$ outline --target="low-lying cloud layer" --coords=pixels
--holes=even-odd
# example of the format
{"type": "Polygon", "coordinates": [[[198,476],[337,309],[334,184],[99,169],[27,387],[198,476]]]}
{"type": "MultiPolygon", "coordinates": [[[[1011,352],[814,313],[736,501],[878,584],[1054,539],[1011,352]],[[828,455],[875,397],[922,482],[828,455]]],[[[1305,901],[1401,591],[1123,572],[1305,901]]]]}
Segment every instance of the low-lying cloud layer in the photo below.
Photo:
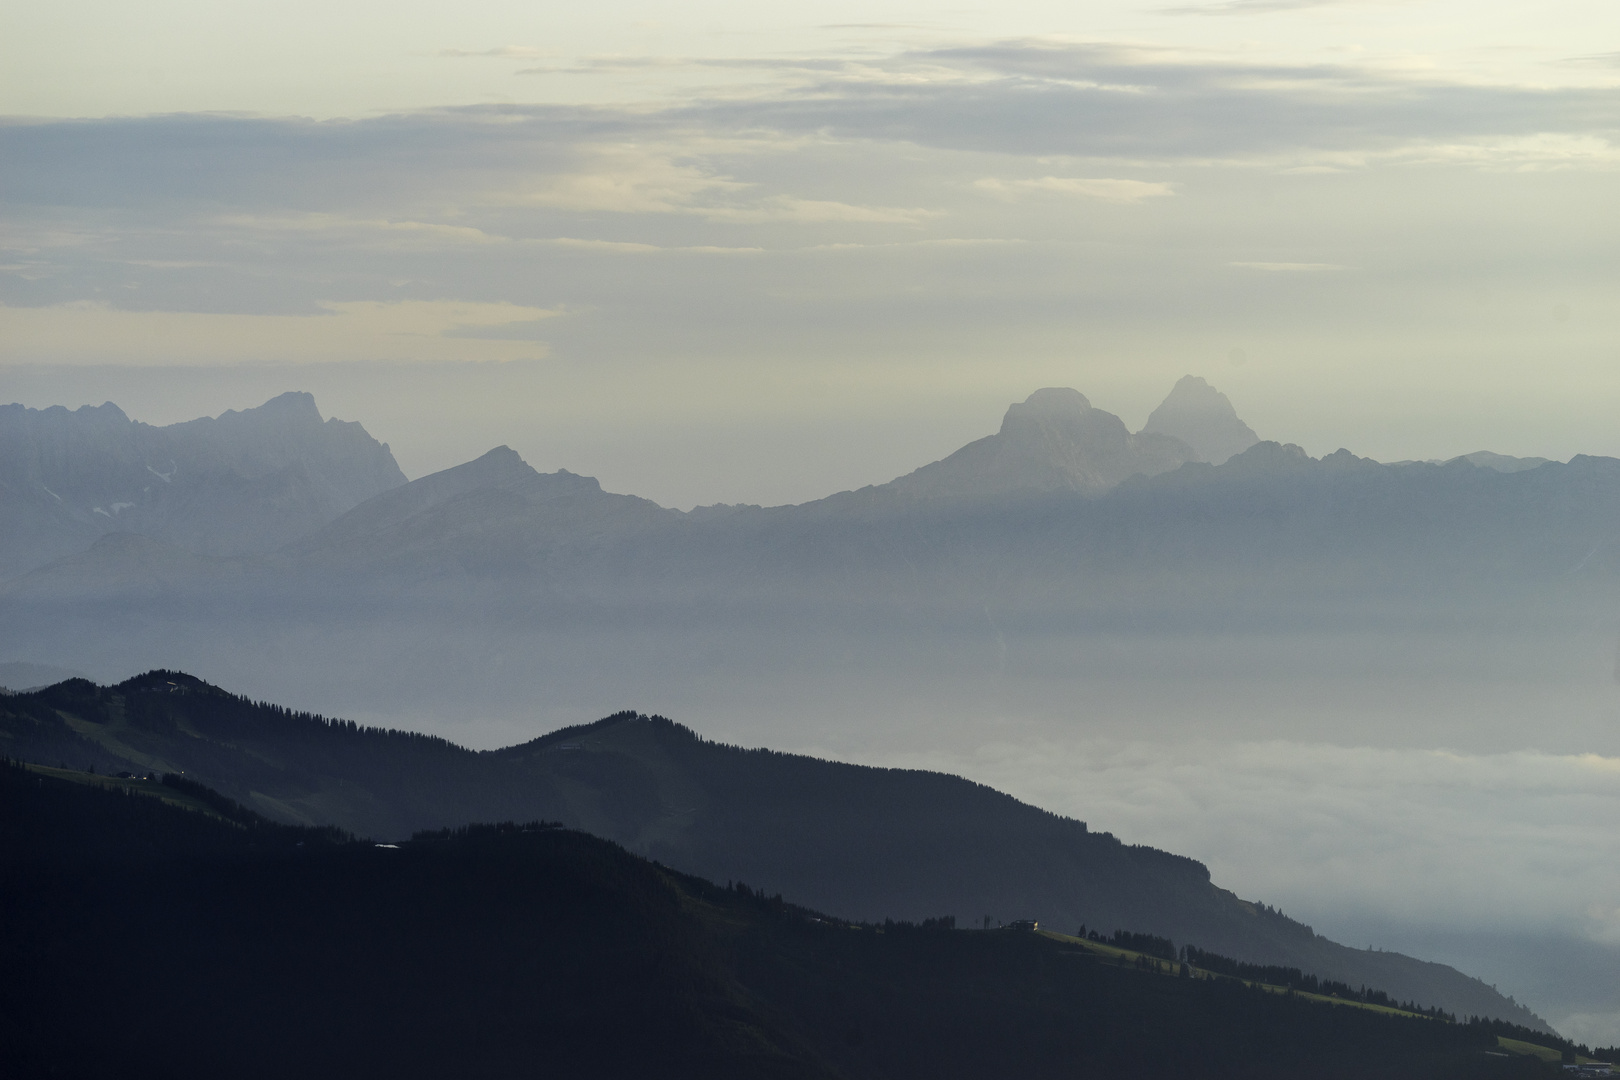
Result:
{"type": "Polygon", "coordinates": [[[1417,925],[1575,932],[1620,946],[1620,907],[1600,898],[1620,896],[1620,759],[1589,755],[1551,755],[1528,751],[1483,755],[1437,750],[1404,750],[1282,742],[1173,744],[1043,740],[986,746],[955,767],[1054,810],[1101,822],[1126,839],[1199,854],[1222,882],[1246,895],[1268,897],[1302,919],[1345,920],[1374,910],[1417,925]]]}
{"type": "Polygon", "coordinates": [[[1571,1036],[1604,1046],[1620,1038],[1620,992],[1611,975],[1620,954],[1620,773],[1620,759],[1591,755],[1553,755],[1527,751],[1486,754],[1273,742],[1167,744],[1050,737],[984,746],[974,753],[904,755],[895,762],[961,772],[1047,808],[1101,824],[1126,840],[1198,855],[1219,883],[1245,896],[1265,899],[1326,935],[1353,945],[1391,948],[1453,963],[1527,1002],[1571,1036]]]}

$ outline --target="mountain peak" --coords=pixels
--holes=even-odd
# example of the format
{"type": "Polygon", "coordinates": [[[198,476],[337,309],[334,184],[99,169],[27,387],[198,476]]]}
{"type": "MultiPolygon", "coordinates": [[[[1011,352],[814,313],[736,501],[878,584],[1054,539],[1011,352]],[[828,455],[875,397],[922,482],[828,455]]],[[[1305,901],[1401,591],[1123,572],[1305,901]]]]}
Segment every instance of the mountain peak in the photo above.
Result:
{"type": "Polygon", "coordinates": [[[1024,402],[1011,405],[1004,417],[1001,431],[1006,434],[1011,427],[1030,422],[1038,423],[1055,420],[1077,420],[1094,411],[1088,399],[1079,391],[1065,387],[1049,387],[1035,391],[1024,402]]]}
{"type": "MultiPolygon", "coordinates": [[[[1315,461],[1297,444],[1283,444],[1269,440],[1260,441],[1228,460],[1225,464],[1236,472],[1261,471],[1272,471],[1297,468],[1310,465],[1315,461]]],[[[1355,456],[1344,449],[1337,452],[1355,460],[1355,456]]]]}
{"type": "Polygon", "coordinates": [[[1195,457],[1193,450],[1176,439],[1156,434],[1132,435],[1118,416],[1093,407],[1085,396],[1072,388],[1051,387],[1038,390],[1023,402],[1010,405],[998,433],[971,443],[944,459],[925,466],[891,483],[894,490],[908,495],[930,497],[984,496],[1017,492],[1073,492],[1099,495],[1135,473],[1152,475],[1173,469],[1195,457]]]}
{"type": "Polygon", "coordinates": [[[1199,376],[1187,375],[1178,381],[1169,394],[1150,416],[1142,431],[1177,438],[1191,446],[1201,459],[1218,465],[1259,442],[1257,434],[1238,417],[1229,399],[1199,376]]]}
{"type": "Polygon", "coordinates": [[[502,473],[525,477],[535,474],[535,470],[524,461],[519,454],[507,445],[503,444],[488,451],[479,457],[465,464],[463,468],[491,474],[502,473]]]}
{"type": "Polygon", "coordinates": [[[118,426],[127,426],[130,422],[128,416],[121,408],[111,401],[107,401],[100,406],[93,406],[85,405],[74,411],[75,415],[94,419],[102,423],[118,426]]]}
{"type": "Polygon", "coordinates": [[[301,391],[289,391],[276,396],[257,406],[239,410],[227,410],[214,418],[205,417],[171,426],[175,428],[191,428],[200,430],[286,428],[314,428],[322,425],[322,418],[313,394],[301,391]]]}
{"type": "Polygon", "coordinates": [[[270,399],[256,409],[247,411],[256,411],[268,413],[282,413],[312,416],[319,422],[320,416],[314,396],[307,391],[288,391],[270,399]]]}

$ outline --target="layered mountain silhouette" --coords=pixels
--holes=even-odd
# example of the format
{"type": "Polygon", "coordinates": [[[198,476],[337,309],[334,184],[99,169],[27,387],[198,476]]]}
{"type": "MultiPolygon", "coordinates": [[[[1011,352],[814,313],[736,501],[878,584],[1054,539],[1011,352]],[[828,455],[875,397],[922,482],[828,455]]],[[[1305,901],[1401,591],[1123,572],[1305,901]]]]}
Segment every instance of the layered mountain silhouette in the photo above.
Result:
{"type": "MultiPolygon", "coordinates": [[[[943,724],[1030,707],[1080,731],[1106,719],[1097,673],[1176,641],[1214,684],[1293,677],[1271,654],[1279,641],[1321,640],[1362,685],[1377,686],[1388,658],[1357,643],[1418,634],[1418,648],[1467,652],[1477,629],[1527,634],[1608,626],[1620,587],[1620,460],[1581,456],[1562,463],[1475,454],[1441,463],[1378,463],[1344,451],[1313,458],[1300,447],[1264,440],[1219,460],[1248,430],[1212,387],[1184,379],[1140,435],[1075,392],[1048,389],[1011,408],[999,432],[898,480],[796,506],[667,509],[569,472],[540,473],[507,448],[405,484],[387,451],[356,426],[322,420],[308,396],[290,394],[259,409],[165,429],[131,423],[115,410],[6,410],[0,536],[12,568],[53,560],[0,583],[0,658],[116,678],[155,667],[185,667],[266,697],[316,703],[425,726],[493,715],[513,730],[542,730],[629,700],[746,729],[754,716],[792,716],[792,746],[819,746],[816,723],[885,727],[890,712],[943,724]],[[131,508],[108,476],[155,501],[131,508]]],[[[533,808],[715,874],[774,874],[852,915],[887,910],[791,877],[787,864],[713,862],[734,842],[715,821],[687,828],[680,814],[704,803],[651,793],[688,766],[634,764],[680,758],[681,739],[652,724],[636,752],[533,748],[517,774],[574,800],[533,808]]],[[[323,779],[219,779],[234,796],[293,820],[341,820],[370,833],[527,813],[516,804],[447,801],[418,816],[395,816],[435,798],[437,765],[411,776],[415,793],[371,791],[382,765],[312,772],[323,779]]],[[[502,791],[486,756],[458,750],[446,757],[476,763],[446,791],[502,791]]],[[[1309,936],[1282,937],[1254,957],[1310,965],[1309,936]]],[[[1002,919],[1037,894],[955,894],[1002,919]]],[[[1237,953],[1249,946],[1201,922],[1172,935],[1237,953]]],[[[1466,748],[1477,724],[1473,714],[1444,738],[1466,748]]],[[[1053,900],[1051,918],[1104,918],[1053,900]]],[[[38,685],[23,667],[5,685],[38,685]]],[[[615,740],[644,729],[620,722],[615,740]]]]}
{"type": "Polygon", "coordinates": [[[300,825],[335,825],[379,839],[405,838],[418,830],[475,821],[544,818],[586,830],[683,871],[720,880],[742,879],[824,910],[873,921],[953,914],[963,921],[1036,918],[1059,930],[1132,928],[1254,962],[1294,967],[1352,985],[1374,985],[1403,1000],[1540,1027],[1542,1021],[1474,978],[1395,953],[1352,950],[1316,935],[1310,928],[1215,886],[1202,863],[1152,848],[1130,845],[961,778],[931,772],[872,768],[715,744],[668,720],[627,713],[497,751],[476,754],[436,737],[355,726],[248,701],[180,673],[153,672],[109,688],[77,680],[22,696],[0,697],[0,744],[12,758],[99,772],[181,772],[274,819],[300,825]]]}
{"type": "MultiPolygon", "coordinates": [[[[373,689],[379,702],[500,692],[512,701],[584,679],[689,681],[696,670],[682,654],[753,656],[742,680],[830,655],[867,654],[897,680],[938,660],[963,675],[1029,634],[1112,632],[1122,626],[1189,634],[1214,626],[1271,632],[1340,626],[1449,627],[1481,619],[1592,621],[1620,584],[1620,460],[1585,456],[1510,472],[1469,460],[1384,465],[1343,450],[1315,459],[1296,446],[1260,441],[1218,465],[1191,460],[1193,450],[1164,436],[1134,436],[1078,394],[1045,390],[1010,410],[1002,431],[897,481],[794,506],[670,510],[566,471],[541,474],[504,446],[466,464],[379,492],[341,514],[326,508],[273,553],[205,554],[162,530],[109,532],[83,550],[0,585],[0,656],[107,674],[178,662],[276,687],[312,677],[373,689]],[[1157,446],[1182,464],[1147,476],[1143,446],[1157,446]],[[562,659],[594,639],[592,658],[562,659]],[[531,659],[508,662],[521,640],[531,659]]],[[[1168,401],[1209,398],[1186,379],[1168,401]]],[[[282,514],[275,528],[293,532],[298,515],[282,514]]]]}
{"type": "Polygon", "coordinates": [[[682,515],[639,497],[606,493],[595,479],[563,471],[543,475],[504,445],[467,464],[414,481],[371,500],[285,550],[288,556],[320,571],[345,570],[366,573],[395,566],[436,576],[500,573],[516,566],[539,569],[552,559],[588,558],[596,545],[621,543],[659,525],[680,520],[682,515]]]}
{"type": "Polygon", "coordinates": [[[267,556],[207,557],[165,538],[111,533],[90,549],[0,586],[0,604],[273,587],[283,596],[308,588],[405,590],[492,581],[524,595],[636,602],[731,597],[789,606],[811,589],[818,604],[834,597],[865,606],[907,597],[935,603],[1060,604],[1077,614],[1101,604],[1131,603],[1144,612],[1159,604],[1302,603],[1333,595],[1382,596],[1397,606],[1447,594],[1460,601],[1489,600],[1505,588],[1538,581],[1555,590],[1619,567],[1620,460],[1589,457],[1509,473],[1469,463],[1383,465],[1343,451],[1313,459],[1297,446],[1262,441],[1218,466],[1191,462],[1152,477],[1139,474],[1100,495],[1026,488],[970,496],[971,485],[940,484],[940,497],[918,497],[900,481],[795,506],[716,508],[686,515],[637,497],[603,492],[596,480],[566,472],[539,474],[508,448],[383,493],[267,556]]]}
{"type": "Polygon", "coordinates": [[[856,922],[738,882],[722,885],[640,858],[613,843],[547,822],[472,824],[382,846],[337,831],[276,824],[191,779],[173,774],[124,778],[0,763],[0,1059],[14,1080],[68,1076],[155,1078],[504,1078],[536,1072],[559,1077],[763,1080],[961,1080],[1089,1077],[1392,1080],[1558,1076],[1558,1066],[1537,1060],[1588,1051],[1549,1033],[1499,1021],[1421,1013],[1377,988],[1327,983],[1294,969],[1250,967],[1199,949],[1178,965],[1171,942],[1131,932],[1081,937],[1039,929],[968,930],[948,920],[856,922]]]}
{"type": "MultiPolygon", "coordinates": [[[[1318,560],[1370,537],[1402,560],[1435,551],[1434,538],[1411,536],[1411,528],[1457,530],[1464,550],[1490,543],[1506,529],[1540,528],[1526,504],[1550,497],[1572,477],[1523,468],[1529,460],[1477,454],[1447,464],[1386,467],[1342,452],[1319,460],[1275,443],[1257,443],[1223,395],[1191,375],[1179,382],[1139,435],[1071,389],[1048,388],[1009,409],[1000,431],[893,482],[792,507],[709,507],[684,515],[639,498],[603,492],[596,480],[569,473],[539,474],[504,446],[475,461],[405,484],[390,454],[355,425],[321,420],[310,397],[289,393],[255,410],[164,428],[132,423],[115,409],[0,410],[6,508],[0,578],[53,556],[57,564],[5,589],[6,594],[39,598],[147,595],[231,583],[321,577],[324,590],[340,575],[345,588],[520,577],[524,587],[571,595],[711,596],[815,584],[863,596],[927,590],[933,597],[983,590],[985,572],[1006,583],[1037,572],[1068,592],[1100,558],[1115,572],[1187,573],[1200,559],[1247,560],[1307,547],[1318,560]],[[1530,477],[1516,487],[1491,481],[1510,469],[1530,477]],[[1478,534],[1481,517],[1497,519],[1497,528],[1478,534]]],[[[1556,512],[1602,516],[1601,507],[1558,506],[1556,512]]]]}
{"type": "MultiPolygon", "coordinates": [[[[1478,451],[1448,459],[1431,459],[1425,463],[1435,465],[1449,464],[1454,461],[1465,461],[1471,464],[1501,472],[1518,472],[1536,468],[1549,463],[1550,459],[1539,457],[1518,457],[1486,451],[1478,451]]],[[[1394,464],[1408,465],[1418,463],[1413,461],[1402,461],[1394,464]]]]}
{"type": "MultiPolygon", "coordinates": [[[[1197,377],[1182,378],[1138,434],[1070,388],[1045,388],[1009,408],[1000,431],[887,484],[790,507],[708,507],[683,515],[637,497],[607,493],[589,476],[537,473],[508,448],[407,484],[388,450],[353,423],[322,419],[310,395],[289,392],[255,409],[159,428],[131,421],[116,407],[35,410],[13,405],[0,409],[0,582],[58,562],[24,591],[91,596],[104,589],[142,592],[261,571],[406,572],[437,579],[538,574],[566,589],[589,591],[603,577],[682,595],[698,585],[688,574],[720,575],[722,589],[835,566],[849,582],[890,592],[898,559],[915,568],[971,544],[1046,536],[1082,520],[1105,522],[1116,535],[1145,530],[1131,546],[1147,555],[1170,539],[1199,548],[1230,533],[1184,519],[1239,510],[1251,519],[1256,539],[1292,513],[1326,524],[1312,497],[1329,499],[1328,513],[1356,501],[1400,530],[1434,515],[1414,502],[1438,492],[1450,510],[1471,501],[1510,530],[1527,526],[1500,499],[1549,497],[1569,477],[1543,475],[1542,460],[1478,452],[1449,462],[1381,466],[1343,451],[1315,462],[1299,450],[1259,443],[1222,394],[1197,377]],[[1485,476],[1523,472],[1533,477],[1518,489],[1492,484],[1485,476]],[[274,554],[278,559],[219,564],[215,559],[274,554]]],[[[1082,561],[1096,551],[1096,538],[1068,537],[1082,561]]],[[[1363,513],[1347,523],[1351,535],[1362,535],[1363,513]]]]}
{"type": "Polygon", "coordinates": [[[162,427],[131,421],[116,405],[36,410],[17,405],[0,406],[0,577],[10,577],[87,548],[97,537],[115,532],[138,533],[173,543],[199,554],[269,552],[316,529],[351,508],[405,480],[387,446],[372,439],[358,423],[322,419],[309,393],[286,393],[256,408],[162,427]]]}

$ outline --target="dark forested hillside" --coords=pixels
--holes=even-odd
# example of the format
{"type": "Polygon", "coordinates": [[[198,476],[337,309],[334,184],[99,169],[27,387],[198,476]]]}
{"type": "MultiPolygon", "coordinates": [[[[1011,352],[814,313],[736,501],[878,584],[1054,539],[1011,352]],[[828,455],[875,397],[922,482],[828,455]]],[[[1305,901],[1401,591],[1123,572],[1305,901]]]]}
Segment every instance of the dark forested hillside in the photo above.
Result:
{"type": "Polygon", "coordinates": [[[557,808],[528,776],[497,761],[429,735],[373,729],[243,699],[181,673],[157,671],[106,689],[84,680],[71,680],[33,693],[0,697],[0,752],[21,760],[103,772],[156,770],[197,777],[257,811],[286,822],[335,824],[378,839],[397,838],[416,829],[517,816],[542,817],[557,808]]]}
{"type": "Polygon", "coordinates": [[[288,823],[335,825],[380,840],[482,820],[558,820],[680,869],[718,880],[743,879],[822,909],[870,920],[951,914],[965,921],[1035,918],[1060,928],[1124,925],[1252,962],[1296,967],[1340,982],[1381,986],[1401,999],[1540,1027],[1535,1016],[1480,982],[1446,967],[1393,953],[1351,950],[1260,904],[1244,901],[1211,882],[1206,867],[1192,859],[1121,841],[959,777],[920,771],[871,768],[711,743],[669,720],[627,713],[499,751],[476,753],[430,736],[359,727],[240,698],[183,674],[159,671],[107,688],[77,679],[29,694],[0,697],[0,751],[13,758],[100,772],[175,772],[200,780],[258,812],[288,823]]]}
{"type": "Polygon", "coordinates": [[[945,925],[853,925],[742,887],[723,887],[667,870],[600,839],[542,824],[445,830],[388,848],[264,822],[187,786],[181,792],[231,812],[221,815],[0,764],[0,1053],[13,1077],[574,1077],[901,1078],[1066,1077],[1504,1077],[1556,1075],[1556,1066],[1500,1052],[1494,1028],[1324,1003],[1224,979],[1179,976],[1039,933],[954,931],[945,925]]]}

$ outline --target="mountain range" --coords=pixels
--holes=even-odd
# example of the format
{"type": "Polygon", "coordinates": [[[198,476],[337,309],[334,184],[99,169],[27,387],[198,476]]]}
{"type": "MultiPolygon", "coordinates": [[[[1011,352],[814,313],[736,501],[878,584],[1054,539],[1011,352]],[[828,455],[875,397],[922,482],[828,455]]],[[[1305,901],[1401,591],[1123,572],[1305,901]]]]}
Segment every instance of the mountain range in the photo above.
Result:
{"type": "Polygon", "coordinates": [[[386,446],[371,438],[358,423],[322,419],[309,393],[286,393],[257,408],[161,427],[132,421],[113,403],[70,411],[60,406],[37,411],[16,404],[0,406],[0,578],[12,577],[89,546],[97,537],[119,531],[157,537],[201,554],[271,552],[406,479],[386,446]]]}
{"type": "MultiPolygon", "coordinates": [[[[237,491],[215,504],[194,491],[183,522],[162,499],[105,516],[99,503],[87,512],[101,538],[1,587],[0,602],[115,601],[270,590],[278,597],[453,589],[455,599],[517,592],[536,602],[826,604],[865,606],[907,603],[1003,608],[1014,616],[1040,606],[1083,617],[1127,604],[1138,614],[1276,603],[1298,610],[1332,598],[1376,596],[1409,608],[1415,595],[1496,599],[1519,584],[1559,586],[1614,574],[1620,461],[1578,456],[1565,465],[1479,453],[1444,462],[1383,465],[1342,450],[1317,460],[1296,446],[1257,441],[1223,395],[1191,376],[1181,381],[1137,435],[1072,389],[1045,388],[1009,409],[1000,431],[891,482],[791,507],[713,506],[682,513],[637,497],[604,492],[595,480],[568,472],[538,473],[506,446],[448,470],[404,484],[389,454],[354,425],[320,424],[312,400],[295,394],[209,424],[242,426],[258,440],[233,455],[235,484],[271,461],[259,435],[279,423],[276,445],[298,442],[293,429],[335,435],[273,475],[324,494],[320,506],[290,513],[282,503],[237,491]],[[275,529],[247,528],[253,513],[276,517],[275,529]]],[[[147,456],[116,458],[120,469],[151,471],[147,456]]],[[[191,424],[153,430],[124,422],[131,432],[183,434],[191,424]]],[[[70,490],[112,490],[111,479],[70,490]]]]}
{"type": "Polygon", "coordinates": [[[1079,927],[1144,931],[1256,963],[1293,967],[1351,985],[1377,986],[1405,1001],[1546,1029],[1541,1019],[1478,980],[1398,953],[1349,949],[1261,904],[1245,901],[1212,883],[1207,868],[1192,859],[1121,841],[964,779],[925,771],[880,769],[715,744],[668,720],[628,713],[496,751],[475,753],[433,736],[367,728],[248,701],[183,674],[157,671],[108,688],[75,679],[27,695],[0,697],[0,745],[6,757],[102,773],[169,772],[196,779],[268,817],[301,825],[333,825],[388,841],[426,829],[485,821],[547,819],[616,841],[634,852],[712,880],[744,880],[826,911],[871,921],[952,915],[965,922],[1035,919],[1069,932],[1079,927]]]}
{"type": "Polygon", "coordinates": [[[173,774],[115,778],[0,761],[0,1055],[9,1077],[487,1077],[533,1074],[603,1077],[732,1077],[748,1080],[974,1080],[984,1077],[1328,1077],[1334,1080],[1557,1077],[1559,1057],[1587,1062],[1588,1048],[1512,1024],[1423,1012],[1375,988],[1321,982],[1294,969],[1254,966],[1138,933],[1068,935],[1025,924],[1003,930],[970,932],[948,920],[854,922],[736,882],[722,885],[675,871],[553,822],[476,824],[379,846],[333,830],[278,826],[196,781],[173,774]]]}
{"type": "MultiPolygon", "coordinates": [[[[950,875],[863,894],[837,891],[830,858],[812,881],[784,862],[728,862],[729,822],[748,821],[689,760],[726,761],[729,754],[669,725],[619,718],[572,751],[520,746],[534,734],[633,703],[774,746],[863,748],[882,738],[936,746],[988,715],[1057,716],[1067,732],[1115,723],[1137,738],[1152,711],[1118,705],[1184,688],[1199,726],[1250,721],[1256,685],[1281,702],[1263,736],[1290,738],[1319,710],[1328,739],[1376,743],[1378,712],[1353,696],[1384,693],[1415,669],[1438,688],[1413,715],[1385,710],[1394,737],[1434,746],[1523,745],[1518,692],[1539,711],[1596,718],[1578,750],[1608,752],[1602,711],[1561,706],[1572,662],[1595,658],[1579,676],[1612,693],[1612,615],[1620,587],[1620,460],[1580,455],[1563,464],[1479,452],[1441,462],[1380,462],[1257,439],[1220,392],[1188,376],[1137,433],[1075,391],[1050,387],[1011,407],[999,431],[897,480],[791,507],[712,506],[681,513],[566,471],[539,473],[508,447],[407,483],[387,450],[355,424],[323,419],[308,395],[285,395],[257,409],[161,429],[133,423],[116,409],[0,409],[0,667],[0,683],[23,690],[81,671],[109,683],[148,668],[191,670],[261,697],[428,729],[522,731],[498,756],[442,748],[409,798],[378,779],[383,765],[301,766],[300,780],[244,780],[253,759],[182,741],[157,755],[176,768],[197,768],[234,797],[288,821],[334,821],[373,835],[526,813],[570,821],[699,873],[776,880],[806,901],[866,918],[938,915],[923,899],[950,875]],[[505,804],[475,801],[502,760],[534,790],[505,804]],[[680,814],[700,804],[731,808],[689,829],[680,814]],[[456,775],[454,800],[433,802],[440,768],[456,775]],[[645,770],[676,785],[652,802],[645,770]]],[[[979,879],[1022,884],[948,894],[957,915],[1120,921],[1154,894],[1093,897],[1076,876],[1042,884],[1032,868],[1081,831],[1024,806],[989,846],[1038,853],[979,879]]],[[[1296,923],[1227,921],[1231,904],[1141,927],[1247,958],[1317,968],[1390,987],[1427,985],[1365,965],[1386,954],[1329,948],[1296,923]]],[[[1196,864],[1166,856],[1177,891],[1219,893],[1196,864]]]]}

